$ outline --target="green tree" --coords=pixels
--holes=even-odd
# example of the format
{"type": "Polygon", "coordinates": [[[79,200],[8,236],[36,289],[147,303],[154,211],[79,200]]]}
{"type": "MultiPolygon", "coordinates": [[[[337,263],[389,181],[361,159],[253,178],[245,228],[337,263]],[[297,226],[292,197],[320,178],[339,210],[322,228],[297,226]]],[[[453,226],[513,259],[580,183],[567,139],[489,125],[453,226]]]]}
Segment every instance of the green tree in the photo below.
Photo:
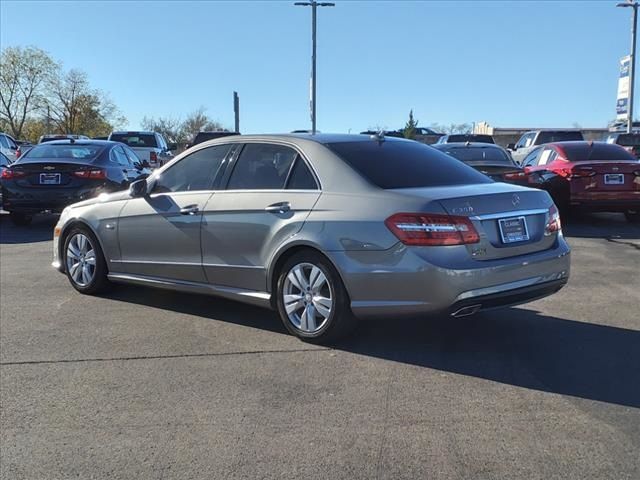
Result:
{"type": "Polygon", "coordinates": [[[44,51],[35,47],[6,47],[0,55],[0,119],[15,138],[21,138],[26,120],[37,113],[45,104],[48,93],[47,89],[58,75],[59,65],[44,51]]]}
{"type": "Polygon", "coordinates": [[[410,109],[409,118],[402,132],[404,137],[408,139],[414,139],[416,132],[416,128],[419,122],[415,120],[413,114],[413,110],[410,109]]]}

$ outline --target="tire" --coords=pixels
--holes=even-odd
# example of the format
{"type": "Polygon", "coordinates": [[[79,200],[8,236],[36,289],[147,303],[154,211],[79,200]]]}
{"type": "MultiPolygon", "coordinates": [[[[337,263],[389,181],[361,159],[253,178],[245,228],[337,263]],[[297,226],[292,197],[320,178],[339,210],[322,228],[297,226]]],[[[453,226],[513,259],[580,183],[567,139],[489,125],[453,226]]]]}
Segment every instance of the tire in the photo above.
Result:
{"type": "Polygon", "coordinates": [[[628,222],[633,223],[640,223],[640,210],[629,210],[625,212],[625,216],[628,222]]]}
{"type": "Polygon", "coordinates": [[[337,271],[325,257],[315,251],[304,251],[294,255],[285,262],[279,272],[276,291],[276,300],[278,313],[286,329],[294,336],[311,343],[328,343],[347,337],[357,327],[357,321],[351,311],[349,296],[337,271]],[[312,318],[307,314],[311,312],[312,318]]]}
{"type": "Polygon", "coordinates": [[[71,284],[78,292],[85,294],[92,295],[104,292],[110,289],[112,285],[107,278],[108,271],[102,250],[97,239],[88,227],[82,226],[74,226],[65,238],[62,259],[64,263],[65,273],[71,284]]]}
{"type": "Polygon", "coordinates": [[[33,217],[34,216],[26,214],[17,212],[11,212],[10,214],[10,218],[14,225],[19,226],[27,226],[32,223],[33,217]]]}

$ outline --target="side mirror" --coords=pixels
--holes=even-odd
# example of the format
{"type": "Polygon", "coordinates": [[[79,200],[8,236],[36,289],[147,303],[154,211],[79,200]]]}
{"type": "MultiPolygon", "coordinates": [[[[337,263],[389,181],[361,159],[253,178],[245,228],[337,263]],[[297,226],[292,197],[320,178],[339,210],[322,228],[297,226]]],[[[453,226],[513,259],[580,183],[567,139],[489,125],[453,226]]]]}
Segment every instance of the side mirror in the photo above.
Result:
{"type": "Polygon", "coordinates": [[[515,150],[517,149],[514,143],[510,143],[507,145],[507,149],[511,150],[515,150]]]}
{"type": "Polygon", "coordinates": [[[148,185],[146,179],[141,179],[131,183],[129,189],[129,193],[132,198],[138,198],[143,197],[147,195],[148,185]]]}
{"type": "Polygon", "coordinates": [[[167,150],[172,151],[176,150],[177,148],[177,144],[175,143],[169,143],[168,146],[167,150]]]}

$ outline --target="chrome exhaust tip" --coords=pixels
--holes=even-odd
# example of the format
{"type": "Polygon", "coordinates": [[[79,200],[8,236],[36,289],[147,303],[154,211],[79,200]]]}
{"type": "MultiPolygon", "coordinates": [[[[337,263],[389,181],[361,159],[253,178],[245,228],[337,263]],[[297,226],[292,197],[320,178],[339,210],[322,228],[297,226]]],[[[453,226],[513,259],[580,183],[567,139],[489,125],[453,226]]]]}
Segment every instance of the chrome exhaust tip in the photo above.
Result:
{"type": "Polygon", "coordinates": [[[452,316],[457,318],[462,317],[463,317],[475,314],[482,306],[481,304],[478,304],[474,305],[463,307],[456,311],[451,314],[452,316]]]}

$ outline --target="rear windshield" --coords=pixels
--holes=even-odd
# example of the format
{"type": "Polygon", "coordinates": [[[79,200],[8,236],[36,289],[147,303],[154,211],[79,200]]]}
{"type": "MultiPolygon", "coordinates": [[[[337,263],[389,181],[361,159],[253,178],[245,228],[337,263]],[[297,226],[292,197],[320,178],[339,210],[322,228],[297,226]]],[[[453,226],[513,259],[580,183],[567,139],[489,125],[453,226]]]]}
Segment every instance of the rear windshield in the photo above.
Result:
{"type": "Polygon", "coordinates": [[[62,159],[66,161],[73,161],[84,162],[94,160],[104,147],[97,145],[74,145],[66,144],[62,145],[46,144],[41,144],[35,146],[18,159],[20,163],[25,163],[42,159],[62,159]]]}
{"type": "Polygon", "coordinates": [[[478,135],[460,134],[448,135],[448,143],[472,142],[489,143],[493,144],[494,142],[492,136],[488,135],[478,135]]]}
{"type": "Polygon", "coordinates": [[[569,144],[561,146],[569,161],[605,161],[628,160],[637,160],[632,154],[620,146],[615,144],[597,143],[578,143],[574,145],[569,144]]]}
{"type": "Polygon", "coordinates": [[[616,144],[623,146],[640,146],[640,134],[632,134],[626,133],[628,134],[620,134],[617,139],[616,144]]]}
{"type": "Polygon", "coordinates": [[[131,147],[157,147],[155,135],[151,134],[112,134],[110,138],[111,141],[120,142],[125,144],[131,147]]]}
{"type": "Polygon", "coordinates": [[[566,141],[581,141],[584,139],[581,131],[560,131],[554,132],[550,131],[548,132],[540,132],[536,144],[540,145],[541,144],[557,142],[566,141]]]}
{"type": "Polygon", "coordinates": [[[426,187],[469,184],[492,183],[489,178],[462,163],[435,149],[414,141],[388,141],[378,142],[373,140],[368,142],[348,142],[330,143],[326,145],[362,176],[373,184],[385,189],[426,187]]]}
{"type": "Polygon", "coordinates": [[[454,147],[441,150],[445,153],[464,162],[480,162],[490,164],[498,164],[513,165],[513,163],[509,157],[505,152],[498,148],[472,147],[454,147]]]}

